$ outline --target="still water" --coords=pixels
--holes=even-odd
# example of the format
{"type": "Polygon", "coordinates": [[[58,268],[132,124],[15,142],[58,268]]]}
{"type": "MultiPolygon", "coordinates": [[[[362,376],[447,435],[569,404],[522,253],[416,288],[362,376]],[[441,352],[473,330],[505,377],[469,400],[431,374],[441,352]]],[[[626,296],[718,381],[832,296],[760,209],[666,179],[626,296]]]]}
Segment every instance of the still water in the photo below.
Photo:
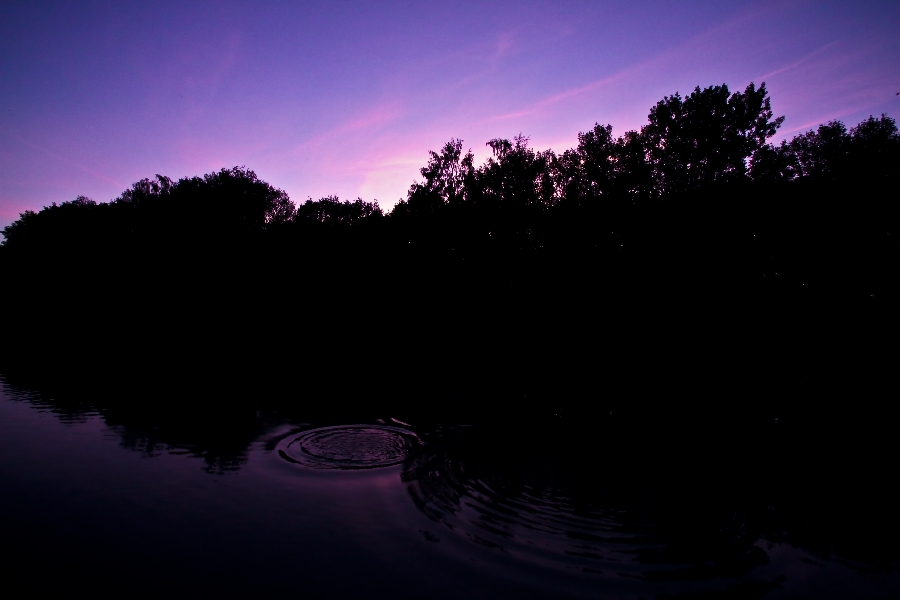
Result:
{"type": "Polygon", "coordinates": [[[900,590],[896,565],[889,560],[865,560],[836,551],[827,534],[786,534],[791,525],[761,493],[745,504],[690,493],[684,481],[631,473],[625,478],[599,456],[566,456],[549,447],[561,443],[532,428],[518,436],[499,435],[496,424],[415,422],[388,415],[342,422],[321,418],[311,421],[257,412],[247,428],[228,422],[214,435],[184,427],[166,430],[157,419],[122,420],[100,407],[62,405],[44,395],[5,385],[0,393],[0,511],[5,551],[4,580],[42,589],[106,596],[296,595],[309,597],[480,598],[760,598],[897,598],[900,590]]]}

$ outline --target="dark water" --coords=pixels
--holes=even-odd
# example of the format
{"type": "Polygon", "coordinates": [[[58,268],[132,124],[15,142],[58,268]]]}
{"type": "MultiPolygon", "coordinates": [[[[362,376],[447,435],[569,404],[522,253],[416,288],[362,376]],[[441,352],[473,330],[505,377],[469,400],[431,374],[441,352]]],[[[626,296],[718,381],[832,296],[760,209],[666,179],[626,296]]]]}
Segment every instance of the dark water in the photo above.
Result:
{"type": "MultiPolygon", "coordinates": [[[[687,458],[680,454],[667,461],[665,452],[612,454],[601,438],[612,430],[581,423],[578,427],[536,423],[419,422],[390,415],[344,420],[318,417],[308,420],[258,410],[239,420],[223,420],[213,413],[161,419],[156,413],[124,417],[107,406],[70,402],[6,385],[0,397],[0,510],[5,552],[4,582],[23,582],[31,589],[109,596],[293,595],[310,597],[523,598],[569,597],[606,598],[897,598],[900,592],[891,512],[884,499],[856,497],[879,492],[848,477],[806,476],[794,467],[819,455],[809,447],[779,462],[758,455],[767,466],[754,470],[735,465],[731,474],[678,465],[687,458]],[[784,470],[778,464],[801,461],[784,470]]],[[[699,453],[712,463],[715,448],[699,453]]]]}

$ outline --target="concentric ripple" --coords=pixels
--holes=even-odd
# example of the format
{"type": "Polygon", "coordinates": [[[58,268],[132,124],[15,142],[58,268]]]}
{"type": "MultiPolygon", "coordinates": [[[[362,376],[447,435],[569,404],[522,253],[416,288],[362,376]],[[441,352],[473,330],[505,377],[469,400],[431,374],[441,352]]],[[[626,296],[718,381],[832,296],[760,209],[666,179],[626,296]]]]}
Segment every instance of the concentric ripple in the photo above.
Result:
{"type": "MultiPolygon", "coordinates": [[[[710,579],[747,572],[767,562],[766,553],[753,544],[754,539],[740,529],[732,531],[716,522],[713,537],[697,532],[698,537],[708,540],[718,537],[706,550],[682,550],[652,533],[655,528],[627,510],[597,502],[591,491],[578,488],[561,465],[538,452],[523,458],[520,450],[505,452],[502,444],[485,444],[475,436],[457,442],[452,431],[447,437],[423,435],[423,450],[406,462],[401,477],[413,502],[436,526],[423,534],[428,541],[438,541],[449,536],[468,540],[479,546],[511,558],[547,567],[576,571],[592,576],[652,580],[662,583],[689,578],[702,588],[710,579]]],[[[590,465],[581,461],[575,473],[589,472],[590,465]]]]}
{"type": "Polygon", "coordinates": [[[470,461],[451,456],[431,455],[427,451],[406,464],[402,477],[412,500],[423,513],[441,527],[430,532],[436,539],[448,534],[460,535],[483,547],[496,550],[512,557],[549,566],[580,570],[586,573],[600,573],[608,569],[619,571],[635,570],[628,563],[638,549],[646,545],[647,540],[622,525],[614,512],[576,506],[567,494],[542,477],[509,478],[484,471],[470,461]]]}
{"type": "Polygon", "coordinates": [[[379,425],[346,425],[319,428],[306,431],[288,437],[278,445],[278,453],[285,460],[308,467],[316,468],[354,470],[386,467],[403,462],[420,443],[414,432],[399,428],[379,425]]]}

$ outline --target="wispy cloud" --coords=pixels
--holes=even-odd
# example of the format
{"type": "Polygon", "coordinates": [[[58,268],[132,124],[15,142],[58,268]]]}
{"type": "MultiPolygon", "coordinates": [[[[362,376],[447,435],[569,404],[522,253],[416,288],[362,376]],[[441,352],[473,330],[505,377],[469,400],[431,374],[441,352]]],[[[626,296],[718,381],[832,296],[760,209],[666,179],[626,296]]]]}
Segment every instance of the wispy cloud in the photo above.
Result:
{"type": "Polygon", "coordinates": [[[542,110],[563,101],[587,94],[596,90],[602,87],[623,79],[633,69],[628,69],[609,77],[589,83],[585,85],[560,92],[551,96],[538,101],[520,110],[510,113],[495,116],[486,120],[486,122],[500,121],[532,115],[538,113],[542,110]]]}
{"type": "Polygon", "coordinates": [[[380,129],[403,116],[404,112],[402,104],[398,99],[374,107],[365,111],[346,120],[342,123],[295,146],[294,151],[299,152],[319,149],[323,144],[349,134],[380,129]]]}
{"type": "MultiPolygon", "coordinates": [[[[621,95],[622,90],[631,90],[636,82],[645,81],[653,74],[672,69],[673,61],[708,42],[712,38],[730,35],[735,29],[747,26],[748,22],[764,17],[765,10],[743,14],[653,55],[647,59],[625,67],[608,76],[548,95],[511,112],[485,117],[477,106],[468,105],[474,117],[463,129],[483,131],[484,125],[528,117],[541,116],[554,108],[582,99],[593,99],[604,94],[621,95]]],[[[358,181],[359,194],[367,198],[379,198],[386,209],[392,205],[397,195],[402,195],[417,175],[426,158],[425,149],[420,143],[423,138],[438,139],[442,134],[422,130],[418,125],[414,135],[409,137],[408,144],[398,143],[399,139],[392,133],[393,127],[384,131],[392,140],[388,143],[371,144],[351,165],[344,160],[328,161],[325,170],[330,176],[358,181]],[[390,149],[383,152],[379,148],[390,149]]],[[[397,117],[397,109],[392,103],[375,108],[303,143],[297,148],[306,150],[323,145],[329,140],[352,132],[381,128],[397,117]]],[[[442,87],[442,93],[468,86],[488,77],[498,69],[504,58],[515,52],[515,37],[508,35],[499,37],[490,49],[489,56],[483,69],[442,87]]],[[[410,101],[415,106],[436,94],[426,94],[410,101]]],[[[574,143],[574,139],[559,143],[559,147],[574,143]]],[[[553,139],[562,139],[557,132],[553,139]]]]}
{"type": "Polygon", "coordinates": [[[711,40],[727,34],[763,17],[771,9],[766,8],[750,11],[746,11],[734,18],[702,32],[691,38],[657,53],[649,58],[626,67],[610,76],[562,91],[532,103],[519,110],[490,117],[485,122],[501,121],[536,115],[555,105],[593,94],[605,89],[617,86],[623,86],[647,80],[650,73],[670,68],[693,48],[706,47],[711,40]]]}
{"type": "Polygon", "coordinates": [[[834,46],[840,42],[838,41],[833,41],[805,55],[798,60],[756,78],[757,81],[765,81],[771,78],[794,69],[806,63],[815,57],[822,54],[826,50],[834,46]]]}
{"type": "MultiPolygon", "coordinates": [[[[882,98],[871,98],[869,100],[832,112],[822,114],[813,119],[806,122],[804,124],[779,131],[779,138],[784,138],[794,133],[816,128],[820,125],[833,121],[842,119],[848,116],[865,112],[885,102],[882,98]]],[[[856,123],[845,123],[848,127],[852,127],[856,123]]]]}
{"type": "MultiPolygon", "coordinates": [[[[778,137],[783,138],[797,132],[809,129],[833,120],[842,120],[847,117],[859,118],[869,111],[878,112],[883,111],[894,96],[895,90],[885,81],[873,76],[869,70],[874,58],[882,49],[875,45],[856,46],[852,52],[838,45],[835,51],[805,62],[801,72],[796,73],[783,87],[783,97],[800,117],[801,124],[781,130],[778,137]]],[[[850,127],[856,123],[846,123],[850,127]]]]}
{"type": "Polygon", "coordinates": [[[99,181],[119,188],[123,188],[127,185],[120,182],[99,171],[89,168],[83,164],[75,161],[62,154],[53,151],[45,145],[36,144],[21,136],[7,133],[6,136],[14,140],[18,143],[31,149],[56,162],[86,174],[99,181]]]}

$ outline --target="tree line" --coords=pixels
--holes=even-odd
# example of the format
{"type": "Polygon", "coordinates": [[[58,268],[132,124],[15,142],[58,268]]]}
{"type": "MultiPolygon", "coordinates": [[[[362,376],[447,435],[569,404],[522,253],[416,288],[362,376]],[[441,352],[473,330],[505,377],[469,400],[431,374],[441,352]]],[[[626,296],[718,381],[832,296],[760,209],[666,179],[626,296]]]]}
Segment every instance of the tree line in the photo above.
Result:
{"type": "MultiPolygon", "coordinates": [[[[479,217],[501,226],[518,221],[537,224],[550,211],[602,207],[607,215],[686,201],[714,190],[716,194],[743,193],[746,187],[794,184],[793,194],[807,184],[890,185],[896,177],[900,145],[895,120],[885,115],[869,118],[848,130],[842,122],[835,120],[776,145],[767,143],[785,120],[774,116],[765,86],[751,84],[742,92],[731,93],[726,85],[698,88],[687,96],[669,95],[651,108],[646,126],[615,138],[610,125],[595,125],[590,131],[579,133],[577,147],[561,152],[532,150],[526,136],[488,141],[493,155],[477,167],[471,150],[463,154],[463,140],[451,139],[438,152],[430,151],[427,165],[420,170],[422,177],[387,215],[375,202],[343,201],[333,195],[296,206],[286,193],[259,179],[253,171],[241,166],[176,181],[161,175],[140,181],[108,203],[97,203],[85,197],[22,213],[19,219],[3,229],[5,252],[38,251],[44,247],[76,247],[80,244],[149,235],[155,245],[200,236],[258,236],[289,228],[308,235],[319,228],[339,229],[385,219],[421,227],[447,221],[479,217]]],[[[602,231],[607,223],[595,223],[602,231]]]]}
{"type": "MultiPolygon", "coordinates": [[[[702,356],[731,378],[748,364],[763,364],[769,381],[784,381],[785,340],[804,338],[806,371],[823,368],[814,342],[828,336],[815,324],[839,302],[860,302],[865,313],[895,297],[896,209],[900,138],[894,118],[872,116],[850,128],[835,120],[776,144],[770,143],[785,119],[775,116],[764,84],[733,92],[724,84],[665,97],[650,108],[646,125],[615,138],[611,125],[598,125],[578,135],[576,147],[560,152],[534,150],[525,136],[487,141],[492,155],[480,166],[457,138],[431,153],[405,198],[386,213],[375,203],[331,196],[298,204],[243,166],[176,181],[161,175],[141,180],[110,202],[98,203],[84,197],[24,213],[4,230],[0,258],[6,282],[6,313],[23,316],[5,331],[22,348],[39,339],[63,340],[70,348],[101,338],[99,353],[126,364],[123,355],[163,361],[138,340],[163,340],[187,372],[195,368],[202,354],[243,368],[255,359],[269,373],[308,363],[341,385],[342,356],[367,357],[366,382],[389,371],[410,382],[453,380],[451,395],[486,378],[491,392],[511,396],[583,383],[598,368],[633,374],[661,364],[689,339],[707,347],[702,356]],[[712,348],[767,334],[772,352],[728,361],[712,348]],[[590,339],[593,351],[575,350],[590,339]]],[[[689,377],[673,367],[660,367],[672,377],[689,377]]]]}

